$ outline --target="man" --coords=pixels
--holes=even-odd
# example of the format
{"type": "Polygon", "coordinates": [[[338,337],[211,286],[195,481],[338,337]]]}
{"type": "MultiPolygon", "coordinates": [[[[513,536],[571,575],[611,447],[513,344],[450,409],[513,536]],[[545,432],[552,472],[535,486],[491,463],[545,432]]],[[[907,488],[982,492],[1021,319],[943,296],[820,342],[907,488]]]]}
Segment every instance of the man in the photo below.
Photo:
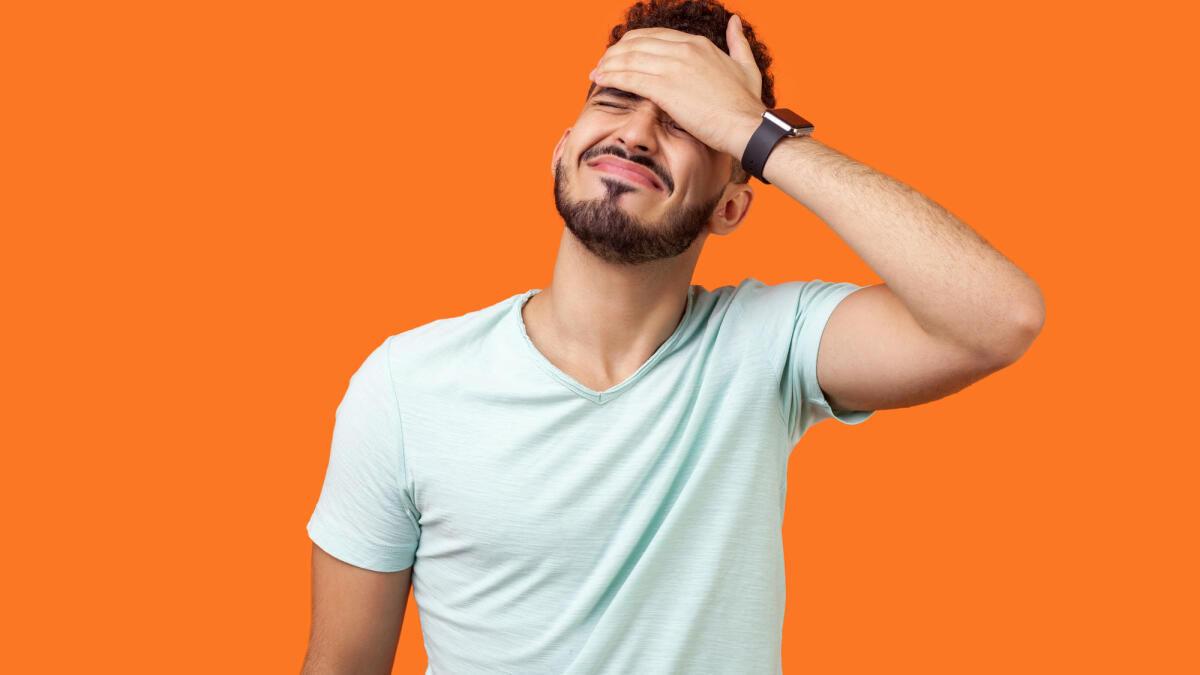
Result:
{"type": "Polygon", "coordinates": [[[565,226],[551,284],[465,315],[436,321],[387,338],[360,366],[338,408],[327,477],[308,528],[313,548],[313,628],[304,672],[390,672],[411,580],[431,673],[779,673],[785,587],[781,533],[788,454],[810,425],[829,418],[858,425],[879,409],[911,406],[948,395],[1018,359],[1040,330],[1044,314],[1041,293],[1032,280],[961,222],[924,196],[804,135],[775,141],[756,175],[818,214],[885,282],[870,287],[815,281],[767,285],[752,279],[711,291],[690,282],[706,236],[730,234],[746,216],[754,194],[742,163],[765,110],[775,107],[767,55],[747,26],[716,3],[653,2],[636,4],[597,65],[583,110],[553,150],[554,199],[565,226]]]}

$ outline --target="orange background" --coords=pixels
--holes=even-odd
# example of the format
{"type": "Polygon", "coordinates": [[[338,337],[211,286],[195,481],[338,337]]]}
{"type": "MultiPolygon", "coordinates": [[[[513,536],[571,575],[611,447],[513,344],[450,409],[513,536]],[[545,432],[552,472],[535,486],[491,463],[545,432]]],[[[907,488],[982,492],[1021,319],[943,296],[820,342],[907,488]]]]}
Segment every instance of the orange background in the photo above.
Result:
{"type": "MultiPolygon", "coordinates": [[[[323,483],[336,407],[354,370],[384,337],[548,284],[562,226],[553,206],[550,158],[554,144],[578,114],[592,69],[628,2],[588,3],[335,3],[9,3],[0,22],[5,122],[2,129],[5,451],[3,594],[8,672],[300,672],[309,626],[310,543],[304,529],[323,483]]],[[[784,664],[788,673],[1198,673],[1195,328],[1196,190],[1195,17],[1168,3],[805,3],[745,0],[735,4],[774,54],[778,101],[816,123],[815,138],[920,190],[970,225],[1038,282],[1048,305],[1044,332],[1019,362],[948,398],[914,408],[882,411],[857,428],[828,422],[810,430],[791,457],[785,533],[788,571],[784,664]]],[[[709,239],[694,280],[710,289],[744,279],[881,281],[823,222],[777,189],[755,183],[756,203],[737,233],[709,239]]],[[[394,673],[425,672],[418,612],[411,598],[394,673]]]]}

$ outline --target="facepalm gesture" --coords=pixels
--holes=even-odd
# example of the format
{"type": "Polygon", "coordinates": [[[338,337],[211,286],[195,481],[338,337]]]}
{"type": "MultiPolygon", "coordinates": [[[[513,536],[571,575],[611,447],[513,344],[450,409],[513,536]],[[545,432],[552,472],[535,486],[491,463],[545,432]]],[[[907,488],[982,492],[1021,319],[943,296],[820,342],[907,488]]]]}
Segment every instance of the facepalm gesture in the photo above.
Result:
{"type": "Polygon", "coordinates": [[[726,40],[731,54],[725,53],[706,37],[664,28],[640,28],[627,31],[618,42],[609,47],[589,77],[599,87],[611,87],[640,95],[656,104],[681,127],[702,143],[724,153],[740,156],[750,135],[761,120],[761,114],[766,108],[761,101],[762,79],[739,18],[733,14],[726,28],[726,40]]]}

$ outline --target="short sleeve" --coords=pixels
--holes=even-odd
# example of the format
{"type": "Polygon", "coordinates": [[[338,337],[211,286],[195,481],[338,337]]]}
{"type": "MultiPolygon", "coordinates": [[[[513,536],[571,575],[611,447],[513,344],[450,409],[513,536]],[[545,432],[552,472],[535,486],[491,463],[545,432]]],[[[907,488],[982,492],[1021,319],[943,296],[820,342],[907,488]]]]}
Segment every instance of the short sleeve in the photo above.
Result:
{"type": "Polygon", "coordinates": [[[858,424],[869,418],[875,411],[838,410],[831,407],[817,379],[817,364],[818,350],[825,326],[837,305],[849,295],[863,287],[847,282],[830,282],[814,280],[806,282],[792,282],[798,291],[789,353],[783,371],[781,390],[785,403],[785,416],[796,442],[812,425],[831,418],[846,424],[858,424]]]}
{"type": "Polygon", "coordinates": [[[849,411],[832,409],[817,381],[816,373],[817,353],[825,326],[834,309],[844,298],[862,287],[848,282],[794,281],[770,285],[748,277],[733,290],[731,301],[736,308],[742,334],[746,334],[767,365],[770,384],[777,389],[782,422],[786,425],[790,440],[794,445],[813,424],[831,418],[846,424],[858,424],[870,417],[875,411],[849,411]]]}
{"type": "Polygon", "coordinates": [[[404,460],[402,424],[389,363],[389,338],[372,352],[352,376],[343,398],[337,408],[328,465],[319,498],[307,526],[310,539],[329,554],[350,564],[374,571],[389,572],[402,570],[413,565],[420,530],[404,460]]]}

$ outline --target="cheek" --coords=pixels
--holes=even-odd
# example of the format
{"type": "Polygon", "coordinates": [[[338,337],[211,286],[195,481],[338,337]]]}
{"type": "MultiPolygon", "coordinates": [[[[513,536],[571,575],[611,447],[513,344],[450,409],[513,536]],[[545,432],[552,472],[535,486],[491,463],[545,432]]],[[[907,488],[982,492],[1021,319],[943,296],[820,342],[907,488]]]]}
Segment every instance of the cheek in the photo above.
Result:
{"type": "Polygon", "coordinates": [[[601,139],[588,136],[577,136],[568,147],[567,151],[571,160],[574,162],[575,166],[582,166],[583,160],[583,156],[598,143],[601,139]]]}
{"type": "Polygon", "coordinates": [[[672,175],[676,183],[676,189],[684,188],[688,193],[707,192],[713,177],[704,163],[694,158],[691,158],[680,163],[672,175]]]}

